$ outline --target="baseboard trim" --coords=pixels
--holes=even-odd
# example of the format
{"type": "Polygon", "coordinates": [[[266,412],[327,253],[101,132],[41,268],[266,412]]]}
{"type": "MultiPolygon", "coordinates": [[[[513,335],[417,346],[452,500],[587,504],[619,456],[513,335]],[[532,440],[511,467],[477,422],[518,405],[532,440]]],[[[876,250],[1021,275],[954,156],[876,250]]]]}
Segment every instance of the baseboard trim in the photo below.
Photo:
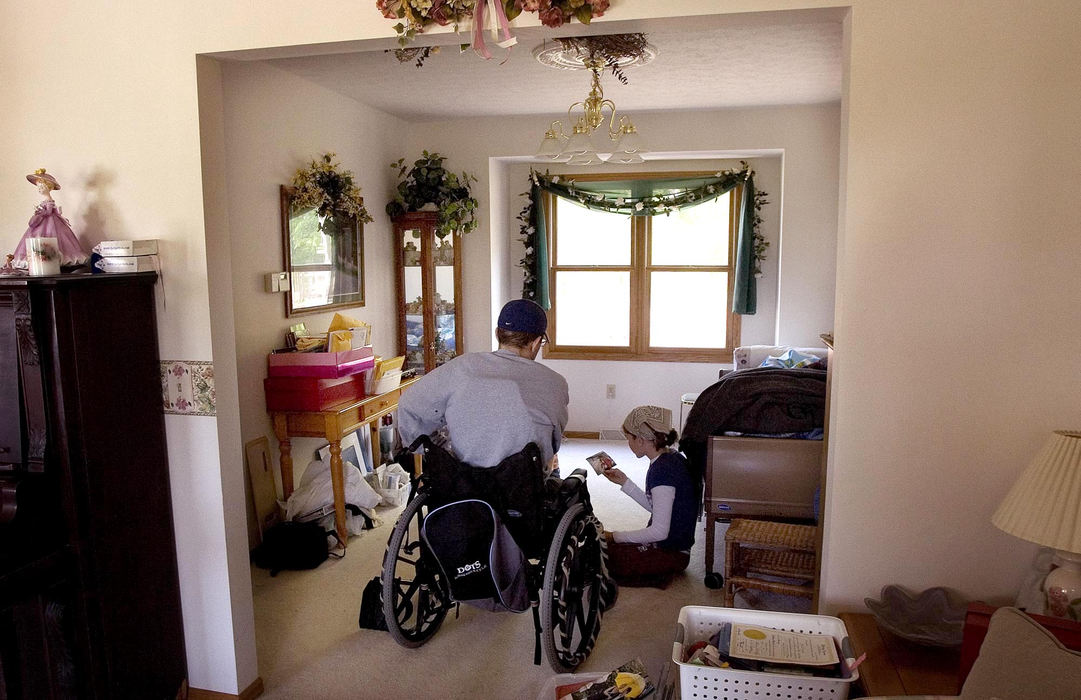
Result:
{"type": "Polygon", "coordinates": [[[599,439],[600,433],[596,431],[564,431],[564,437],[568,438],[591,439],[599,439]]]}
{"type": "Polygon", "coordinates": [[[195,688],[190,688],[188,694],[188,700],[253,700],[264,693],[265,688],[261,677],[258,677],[238,695],[231,694],[214,691],[195,688]]]}

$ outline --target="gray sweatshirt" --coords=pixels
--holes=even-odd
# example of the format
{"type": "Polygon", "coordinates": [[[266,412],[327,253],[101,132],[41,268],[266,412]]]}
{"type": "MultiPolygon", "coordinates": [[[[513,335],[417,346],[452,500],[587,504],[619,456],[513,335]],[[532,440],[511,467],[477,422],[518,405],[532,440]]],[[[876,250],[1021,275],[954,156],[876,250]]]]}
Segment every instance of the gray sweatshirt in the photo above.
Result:
{"type": "Polygon", "coordinates": [[[558,450],[568,418],[568,384],[561,375],[541,364],[503,349],[488,353],[469,353],[453,359],[429,373],[402,393],[398,413],[398,427],[403,444],[408,445],[420,435],[434,433],[445,426],[455,453],[459,459],[474,466],[491,467],[533,442],[538,443],[546,465],[558,450]]]}

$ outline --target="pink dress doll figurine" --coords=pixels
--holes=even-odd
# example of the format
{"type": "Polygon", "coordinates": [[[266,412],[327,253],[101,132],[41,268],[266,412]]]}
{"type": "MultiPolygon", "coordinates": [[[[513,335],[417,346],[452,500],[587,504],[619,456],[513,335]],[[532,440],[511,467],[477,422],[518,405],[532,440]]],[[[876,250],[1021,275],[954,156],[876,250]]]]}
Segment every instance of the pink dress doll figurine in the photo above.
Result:
{"type": "Polygon", "coordinates": [[[81,266],[88,261],[89,255],[84,251],[72,229],[70,223],[62,214],[60,209],[51,196],[51,191],[60,189],[60,185],[54,177],[43,168],[26,176],[27,180],[35,185],[44,199],[35,209],[35,213],[29,221],[28,227],[17,247],[10,263],[12,267],[26,269],[28,265],[26,253],[26,239],[38,237],[56,238],[61,258],[60,263],[63,268],[71,268],[81,266]]]}

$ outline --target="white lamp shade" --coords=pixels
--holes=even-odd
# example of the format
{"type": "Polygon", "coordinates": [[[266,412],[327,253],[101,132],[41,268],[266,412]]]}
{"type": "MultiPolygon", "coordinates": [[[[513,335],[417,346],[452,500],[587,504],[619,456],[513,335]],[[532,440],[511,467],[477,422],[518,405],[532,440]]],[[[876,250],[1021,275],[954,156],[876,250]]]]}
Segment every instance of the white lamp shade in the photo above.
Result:
{"type": "Polygon", "coordinates": [[[560,138],[553,136],[546,136],[542,141],[536,153],[537,158],[549,160],[559,160],[561,152],[561,148],[562,144],[560,138]]]}
{"type": "Polygon", "coordinates": [[[572,157],[578,154],[585,153],[596,153],[596,148],[594,148],[590,134],[586,132],[575,131],[569,138],[561,154],[565,157],[572,157]]]}
{"type": "Polygon", "coordinates": [[[1056,431],[1021,475],[992,517],[992,523],[1000,529],[1012,535],[1044,546],[1071,553],[1081,553],[1081,431],[1056,431]]]}
{"type": "Polygon", "coordinates": [[[638,152],[625,152],[617,150],[612,153],[607,162],[611,163],[626,164],[632,164],[645,162],[643,158],[638,152]]]}
{"type": "Polygon", "coordinates": [[[641,139],[637,131],[626,132],[621,134],[616,147],[616,151],[628,154],[638,154],[648,152],[644,147],[641,139]]]}
{"type": "Polygon", "coordinates": [[[577,153],[566,162],[570,165],[593,165],[605,162],[604,158],[594,151],[587,151],[583,152],[577,153]]]}

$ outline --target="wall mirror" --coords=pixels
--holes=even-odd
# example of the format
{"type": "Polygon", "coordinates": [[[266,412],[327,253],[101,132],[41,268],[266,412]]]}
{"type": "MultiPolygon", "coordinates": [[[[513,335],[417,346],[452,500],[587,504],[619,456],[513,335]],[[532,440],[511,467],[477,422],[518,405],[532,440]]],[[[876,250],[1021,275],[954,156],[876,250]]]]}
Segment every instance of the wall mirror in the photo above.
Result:
{"type": "Polygon", "coordinates": [[[284,268],[290,279],[290,290],[285,293],[286,315],[293,316],[317,312],[341,307],[364,306],[363,244],[363,224],[347,214],[321,217],[316,209],[293,207],[294,187],[280,186],[284,268]]]}

